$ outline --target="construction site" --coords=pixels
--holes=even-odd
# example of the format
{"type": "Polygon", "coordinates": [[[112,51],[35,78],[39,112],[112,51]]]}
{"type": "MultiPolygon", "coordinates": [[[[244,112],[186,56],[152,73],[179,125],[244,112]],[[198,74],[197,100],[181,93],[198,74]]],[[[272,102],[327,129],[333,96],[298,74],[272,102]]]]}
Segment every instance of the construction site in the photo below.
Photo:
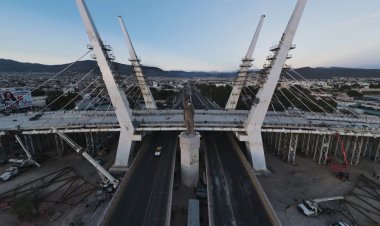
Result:
{"type": "Polygon", "coordinates": [[[103,41],[84,0],[75,0],[90,43],[85,53],[46,80],[23,95],[29,95],[52,81],[56,82],[60,75],[88,55],[97,63],[72,85],[77,86],[86,79],[90,80],[79,93],[68,95],[69,89],[52,96],[42,108],[11,111],[11,106],[17,106],[24,96],[14,97],[9,90],[3,92],[3,106],[0,110],[0,213],[1,225],[95,225],[178,226],[260,225],[267,226],[321,225],[339,226],[380,225],[380,117],[369,117],[344,105],[341,110],[337,108],[338,98],[318,88],[311,90],[298,88],[299,80],[307,80],[285,62],[293,56],[288,52],[296,47],[293,41],[307,1],[297,0],[288,22],[277,44],[271,46],[262,71],[252,70],[253,53],[266,15],[261,15],[255,32],[223,105],[204,95],[192,79],[188,79],[171,99],[172,104],[164,109],[158,108],[121,15],[117,17],[130,57],[132,75],[123,78],[119,73],[112,47],[103,41]],[[102,109],[87,107],[105,91],[99,105],[102,109]],[[81,95],[86,96],[88,105],[78,108],[82,101],[75,102],[81,95]],[[66,98],[66,102],[54,108],[50,105],[66,98]],[[237,109],[239,101],[245,103],[247,108],[242,110],[237,109]],[[279,80],[293,80],[282,88],[279,80]],[[254,93],[250,88],[250,80],[255,80],[254,93]],[[314,98],[314,93],[323,94],[324,98],[314,98]],[[254,94],[248,97],[247,92],[254,94]]]}

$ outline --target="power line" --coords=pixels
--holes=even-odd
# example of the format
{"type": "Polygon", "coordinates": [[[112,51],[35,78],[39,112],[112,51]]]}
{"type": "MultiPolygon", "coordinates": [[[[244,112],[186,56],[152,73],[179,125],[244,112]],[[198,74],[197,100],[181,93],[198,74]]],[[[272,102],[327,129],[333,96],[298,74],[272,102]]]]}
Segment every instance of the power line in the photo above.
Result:
{"type": "MultiPolygon", "coordinates": [[[[77,60],[70,64],[66,67],[57,73],[52,77],[47,80],[38,86],[36,88],[32,89],[31,93],[36,90],[38,89],[50,81],[55,78],[59,75],[66,71],[68,69],[87,55],[91,50],[88,51],[77,59],[77,60]]],[[[15,100],[6,106],[2,109],[0,109],[0,111],[6,110],[9,105],[12,105],[18,101],[20,100],[15,100]]],[[[25,94],[21,96],[23,97],[27,95],[28,94],[25,94]]]]}

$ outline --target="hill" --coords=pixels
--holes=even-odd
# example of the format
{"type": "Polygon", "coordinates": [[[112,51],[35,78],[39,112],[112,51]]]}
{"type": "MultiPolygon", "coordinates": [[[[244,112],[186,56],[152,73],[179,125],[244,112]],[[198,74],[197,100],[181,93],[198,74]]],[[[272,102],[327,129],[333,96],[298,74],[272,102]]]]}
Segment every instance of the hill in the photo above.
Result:
{"type": "MultiPolygon", "coordinates": [[[[320,67],[316,68],[305,67],[296,69],[295,70],[303,76],[307,78],[322,79],[326,79],[336,77],[375,77],[380,78],[380,69],[368,69],[346,68],[335,67],[327,68],[320,67]]],[[[0,59],[0,73],[8,73],[56,73],[68,66],[70,64],[53,65],[49,65],[30,63],[25,63],[7,59],[0,59]]],[[[143,72],[148,77],[181,77],[185,78],[202,77],[229,77],[236,76],[237,72],[216,72],[172,71],[166,71],[156,67],[143,66],[143,72]]],[[[96,64],[96,62],[91,60],[87,60],[85,61],[79,61],[67,70],[67,73],[86,73],[92,69],[96,64]]],[[[129,65],[117,63],[116,65],[120,73],[124,75],[128,75],[132,73],[132,67],[129,65]]]]}

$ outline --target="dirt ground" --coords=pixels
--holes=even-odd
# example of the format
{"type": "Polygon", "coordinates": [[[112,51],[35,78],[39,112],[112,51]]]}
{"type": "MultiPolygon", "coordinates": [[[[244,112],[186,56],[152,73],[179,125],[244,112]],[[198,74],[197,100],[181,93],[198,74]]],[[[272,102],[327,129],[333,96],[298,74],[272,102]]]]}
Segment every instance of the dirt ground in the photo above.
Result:
{"type": "MultiPolygon", "coordinates": [[[[73,223],[78,226],[80,222],[86,222],[86,225],[94,225],[101,213],[104,209],[109,198],[103,201],[99,201],[96,196],[96,186],[100,180],[100,178],[94,167],[86,160],[81,156],[72,150],[67,150],[65,155],[61,158],[57,158],[55,151],[47,152],[48,159],[43,162],[40,162],[41,168],[34,167],[20,174],[10,181],[0,182],[0,195],[5,192],[28,182],[34,180],[63,168],[68,167],[73,167],[73,175],[76,175],[82,178],[88,182],[89,186],[95,188],[94,190],[77,205],[73,205],[50,203],[42,203],[39,210],[42,216],[34,222],[40,225],[70,225],[68,224],[73,223]]],[[[0,206],[0,218],[2,226],[27,225],[28,222],[19,221],[16,216],[11,214],[8,206],[0,206]]],[[[105,160],[104,168],[108,168],[112,165],[114,157],[114,151],[100,158],[105,160]]],[[[0,166],[0,172],[2,172],[12,164],[8,163],[0,166]]],[[[78,182],[83,182],[82,179],[78,182]]]]}
{"type": "MultiPolygon", "coordinates": [[[[280,158],[269,153],[266,153],[267,166],[271,173],[267,175],[259,175],[258,178],[272,205],[277,213],[280,220],[284,226],[307,225],[313,226],[326,225],[340,221],[346,222],[352,225],[348,219],[338,212],[328,215],[327,214],[316,217],[307,218],[298,212],[296,206],[304,199],[311,199],[347,195],[354,188],[361,173],[370,178],[374,170],[380,166],[372,161],[364,160],[360,160],[359,166],[350,166],[350,180],[345,182],[340,181],[333,175],[331,170],[325,165],[319,165],[311,159],[304,157],[296,156],[296,165],[290,165],[282,161],[280,158]]],[[[320,204],[323,207],[341,211],[343,207],[335,201],[320,204]]]]}

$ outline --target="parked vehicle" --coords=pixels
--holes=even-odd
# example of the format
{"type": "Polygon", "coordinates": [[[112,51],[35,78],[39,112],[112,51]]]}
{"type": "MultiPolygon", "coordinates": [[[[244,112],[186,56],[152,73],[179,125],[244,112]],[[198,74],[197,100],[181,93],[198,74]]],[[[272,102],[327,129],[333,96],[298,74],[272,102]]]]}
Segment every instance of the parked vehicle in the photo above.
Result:
{"type": "Polygon", "coordinates": [[[158,148],[157,146],[154,154],[156,156],[160,156],[163,149],[163,147],[162,146],[158,146],[158,148]]]}
{"type": "Polygon", "coordinates": [[[19,171],[18,167],[13,167],[15,166],[7,168],[5,172],[4,173],[0,175],[0,180],[5,181],[7,181],[14,178],[19,172],[19,171]]]}
{"type": "Polygon", "coordinates": [[[314,217],[319,215],[322,214],[323,210],[322,209],[319,205],[319,203],[323,202],[337,200],[341,200],[345,198],[342,196],[337,196],[335,197],[331,197],[318,199],[310,200],[303,200],[297,207],[298,211],[307,217],[314,217]]]}

